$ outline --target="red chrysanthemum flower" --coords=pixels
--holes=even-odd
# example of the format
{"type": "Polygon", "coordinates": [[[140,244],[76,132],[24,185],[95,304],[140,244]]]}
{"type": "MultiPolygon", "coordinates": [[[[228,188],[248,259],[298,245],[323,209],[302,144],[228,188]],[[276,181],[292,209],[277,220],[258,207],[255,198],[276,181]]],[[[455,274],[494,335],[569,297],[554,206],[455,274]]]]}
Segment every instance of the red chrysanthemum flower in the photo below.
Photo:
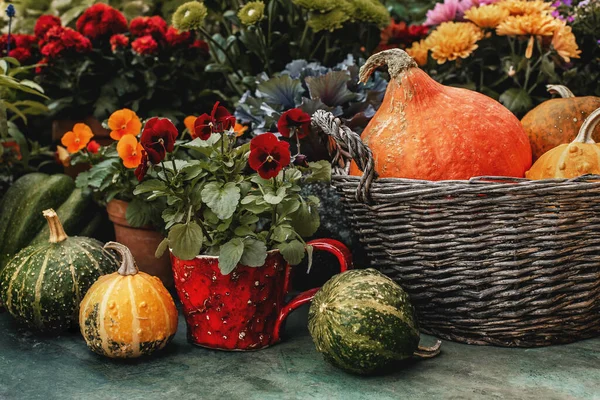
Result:
{"type": "Polygon", "coordinates": [[[19,144],[16,141],[12,140],[8,140],[10,141],[6,141],[0,142],[0,143],[4,149],[8,152],[12,152],[14,156],[17,160],[21,160],[22,156],[19,144]]]}
{"type": "Polygon", "coordinates": [[[62,25],[59,17],[52,15],[41,15],[37,20],[34,29],[34,33],[37,38],[43,40],[46,34],[51,28],[62,25]]]}
{"type": "Polygon", "coordinates": [[[122,13],[106,4],[101,3],[97,3],[88,8],[78,19],[76,25],[77,31],[89,38],[93,40],[128,31],[127,21],[122,13]]]}
{"type": "Polygon", "coordinates": [[[145,36],[150,35],[156,40],[163,40],[166,34],[167,30],[167,24],[164,19],[159,16],[154,16],[150,17],[137,17],[133,19],[130,23],[129,29],[133,37],[141,37],[145,36]]]}
{"type": "Polygon", "coordinates": [[[190,32],[183,32],[179,33],[177,29],[173,27],[169,27],[166,33],[166,40],[169,46],[175,47],[182,45],[189,45],[193,42],[193,38],[190,32]]]}
{"type": "Polygon", "coordinates": [[[8,54],[9,57],[12,57],[16,59],[22,64],[23,64],[30,60],[32,56],[31,51],[27,48],[14,48],[16,49],[11,49],[11,50],[8,54]]]}
{"type": "Polygon", "coordinates": [[[94,154],[98,153],[99,150],[101,146],[99,143],[94,140],[91,140],[87,145],[87,149],[90,153],[94,154]]]}
{"type": "Polygon", "coordinates": [[[178,135],[177,129],[169,119],[154,117],[147,121],[142,133],[140,143],[148,155],[148,159],[154,164],[160,163],[165,157],[167,152],[173,152],[175,141],[178,135]]]}
{"type": "Polygon", "coordinates": [[[289,138],[296,134],[301,139],[305,138],[310,132],[310,127],[311,119],[310,115],[298,108],[294,108],[283,113],[279,119],[277,125],[279,132],[283,137],[289,138]]]}
{"type": "Polygon", "coordinates": [[[47,32],[44,38],[44,44],[40,51],[45,58],[51,59],[60,57],[69,52],[80,53],[85,53],[92,50],[92,45],[89,39],[82,35],[78,32],[70,28],[64,28],[56,25],[47,32]]]}
{"type": "Polygon", "coordinates": [[[197,118],[194,123],[194,131],[191,133],[193,138],[201,138],[202,140],[206,140],[210,137],[212,133],[221,132],[231,129],[235,125],[236,121],[235,117],[224,107],[219,105],[219,102],[216,102],[213,107],[211,114],[203,114],[197,118]]]}
{"type": "Polygon", "coordinates": [[[277,176],[282,169],[290,164],[291,158],[289,147],[289,143],[279,140],[273,133],[266,133],[255,137],[251,140],[250,145],[249,166],[254,170],[264,179],[269,179],[277,176]]]}
{"type": "Polygon", "coordinates": [[[198,49],[202,52],[204,53],[208,53],[209,51],[209,47],[208,43],[202,40],[196,39],[189,47],[192,49],[198,49]]]}
{"type": "Polygon", "coordinates": [[[113,35],[110,39],[111,48],[113,52],[115,52],[120,49],[126,48],[128,46],[129,42],[129,38],[126,36],[122,34],[115,34],[117,35],[113,35]]]}
{"type": "Polygon", "coordinates": [[[135,169],[134,173],[139,182],[141,182],[145,176],[149,168],[148,156],[146,152],[142,150],[142,158],[140,163],[136,169],[135,169]]]}
{"type": "Polygon", "coordinates": [[[35,44],[37,40],[35,36],[34,35],[22,34],[14,34],[16,35],[12,35],[15,39],[16,47],[29,49],[35,44]]]}
{"type": "Polygon", "coordinates": [[[158,44],[152,36],[148,35],[136,39],[131,43],[132,49],[137,53],[141,55],[148,55],[156,53],[158,50],[158,44]]]}

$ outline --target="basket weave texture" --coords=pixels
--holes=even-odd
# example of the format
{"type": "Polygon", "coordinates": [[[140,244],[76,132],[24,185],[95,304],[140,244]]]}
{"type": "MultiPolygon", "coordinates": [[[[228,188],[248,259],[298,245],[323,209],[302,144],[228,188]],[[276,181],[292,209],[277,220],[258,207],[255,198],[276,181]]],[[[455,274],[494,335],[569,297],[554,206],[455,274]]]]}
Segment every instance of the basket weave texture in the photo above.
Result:
{"type": "Polygon", "coordinates": [[[529,347],[571,342],[600,335],[600,176],[585,176],[577,179],[533,181],[515,178],[481,177],[465,181],[423,181],[395,178],[375,179],[372,153],[359,137],[330,113],[318,110],[313,117],[313,126],[330,137],[334,168],[333,184],[342,195],[353,224],[367,250],[371,264],[396,281],[408,292],[417,311],[421,331],[446,339],[471,344],[529,347]],[[347,175],[352,158],[365,173],[361,178],[347,175]]]}

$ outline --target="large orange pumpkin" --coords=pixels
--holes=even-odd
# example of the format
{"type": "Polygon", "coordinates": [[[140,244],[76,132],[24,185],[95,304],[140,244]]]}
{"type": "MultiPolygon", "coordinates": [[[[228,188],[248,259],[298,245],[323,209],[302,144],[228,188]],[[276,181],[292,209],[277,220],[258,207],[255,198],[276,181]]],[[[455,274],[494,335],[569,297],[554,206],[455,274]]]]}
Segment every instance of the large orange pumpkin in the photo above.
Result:
{"type": "Polygon", "coordinates": [[[131,358],[149,354],[166,346],[176,333],[178,321],[178,314],[173,299],[159,278],[139,271],[129,249],[120,243],[110,242],[105,245],[105,249],[113,249],[121,254],[122,262],[118,272],[100,277],[91,287],[81,303],[79,318],[81,332],[91,350],[99,354],[114,358],[131,358]]]}
{"type": "MultiPolygon", "coordinates": [[[[396,177],[431,180],[468,179],[472,177],[486,175],[522,177],[531,164],[531,151],[528,139],[519,121],[511,112],[496,101],[482,94],[466,89],[443,86],[428,76],[407,53],[399,49],[391,49],[376,54],[370,57],[360,71],[360,80],[365,83],[375,68],[386,64],[391,78],[382,105],[363,132],[362,137],[374,153],[375,169],[381,177],[396,177]]],[[[361,175],[358,168],[354,162],[349,172],[353,175],[361,175]]]]}
{"type": "MultiPolygon", "coordinates": [[[[567,87],[560,85],[547,85],[548,91],[559,95],[562,97],[545,101],[527,113],[523,118],[521,122],[530,140],[532,151],[533,161],[537,160],[542,154],[559,145],[571,142],[577,134],[586,117],[600,106],[600,98],[592,96],[576,97],[567,87]]],[[[592,134],[593,140],[600,140],[600,126],[592,134]]]]}
{"type": "Polygon", "coordinates": [[[574,178],[586,174],[600,174],[600,144],[596,144],[592,138],[592,134],[600,122],[600,107],[589,115],[583,123],[576,138],[570,144],[563,144],[543,154],[526,174],[526,178],[533,179],[564,178],[574,178]]]}

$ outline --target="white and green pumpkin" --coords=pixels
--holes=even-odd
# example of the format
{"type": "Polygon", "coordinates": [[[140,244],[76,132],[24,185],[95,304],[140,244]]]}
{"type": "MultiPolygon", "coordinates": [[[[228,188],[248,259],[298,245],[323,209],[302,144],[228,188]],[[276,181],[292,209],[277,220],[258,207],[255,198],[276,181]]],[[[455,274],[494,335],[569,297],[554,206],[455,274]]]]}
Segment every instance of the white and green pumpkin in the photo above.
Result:
{"type": "Polygon", "coordinates": [[[55,210],[49,209],[42,212],[49,225],[49,238],[47,242],[29,246],[20,251],[0,272],[0,297],[6,308],[17,320],[35,330],[56,333],[77,325],[78,319],[79,304],[92,284],[102,275],[116,271],[119,265],[116,255],[102,248],[102,243],[94,239],[85,237],[67,237],[55,210]]]}
{"type": "Polygon", "coordinates": [[[420,335],[413,308],[405,291],[392,280],[374,269],[348,271],[337,275],[327,282],[315,296],[309,311],[309,330],[317,349],[333,365],[349,372],[360,374],[370,374],[376,372],[383,372],[395,362],[415,356],[427,358],[439,354],[440,341],[432,348],[419,347],[420,335]]]}

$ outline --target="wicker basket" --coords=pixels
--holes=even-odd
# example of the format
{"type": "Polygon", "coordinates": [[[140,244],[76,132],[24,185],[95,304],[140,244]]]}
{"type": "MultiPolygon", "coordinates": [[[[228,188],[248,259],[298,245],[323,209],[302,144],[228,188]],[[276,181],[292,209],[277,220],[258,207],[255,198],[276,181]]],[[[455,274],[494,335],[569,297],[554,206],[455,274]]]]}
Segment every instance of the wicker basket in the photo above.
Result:
{"type": "Polygon", "coordinates": [[[528,347],[571,342],[600,334],[600,181],[598,175],[569,180],[532,181],[512,178],[480,177],[465,181],[422,181],[396,178],[374,179],[372,152],[357,135],[329,113],[318,111],[313,117],[313,126],[330,137],[334,166],[333,184],[342,195],[354,225],[369,255],[371,264],[398,282],[410,295],[417,312],[422,331],[445,339],[473,344],[528,347]],[[362,177],[348,176],[347,172],[352,158],[365,173],[362,177]]]}

